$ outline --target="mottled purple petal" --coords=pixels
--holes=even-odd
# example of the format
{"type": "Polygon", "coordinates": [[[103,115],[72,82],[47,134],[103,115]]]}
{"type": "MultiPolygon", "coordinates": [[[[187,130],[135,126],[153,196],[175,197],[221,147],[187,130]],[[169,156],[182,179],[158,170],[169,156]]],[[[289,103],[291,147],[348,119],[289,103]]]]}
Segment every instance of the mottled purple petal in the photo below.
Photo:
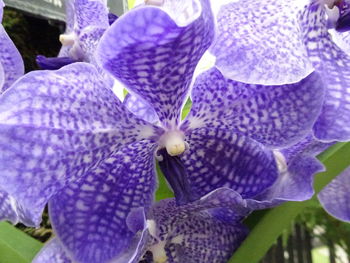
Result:
{"type": "Polygon", "coordinates": [[[123,103],[130,111],[140,118],[150,123],[156,123],[160,120],[159,119],[155,111],[146,101],[135,95],[127,94],[127,95],[124,100],[123,103]]]}
{"type": "Polygon", "coordinates": [[[173,199],[167,199],[161,201],[155,205],[152,211],[151,219],[153,223],[152,227],[156,227],[156,229],[151,229],[151,233],[156,235],[153,241],[149,246],[149,251],[153,252],[153,259],[157,262],[184,262],[189,263],[202,262],[223,263],[227,261],[246,236],[247,230],[244,226],[237,222],[233,221],[229,223],[225,221],[224,222],[208,213],[203,210],[188,212],[186,207],[177,207],[173,199]],[[161,259],[166,260],[168,261],[161,261],[161,259]]]}
{"type": "Polygon", "coordinates": [[[129,261],[120,261],[119,257],[123,257],[124,252],[131,256],[135,254],[128,250],[130,245],[140,242],[144,230],[145,220],[144,211],[151,207],[156,186],[154,151],[156,145],[148,141],[131,144],[114,153],[90,170],[84,179],[69,185],[50,200],[50,218],[58,237],[66,248],[70,251],[77,262],[102,263],[110,261],[124,263],[129,261]]]}
{"type": "Polygon", "coordinates": [[[84,29],[83,29],[79,35],[79,41],[81,49],[84,54],[84,60],[85,62],[89,62],[94,64],[97,65],[96,59],[95,56],[96,48],[100,40],[106,29],[107,28],[99,27],[88,27],[84,29]]]}
{"type": "Polygon", "coordinates": [[[107,5],[105,0],[74,0],[75,14],[75,21],[77,28],[78,32],[83,29],[89,26],[99,27],[103,28],[107,28],[109,26],[108,11],[107,5]]]}
{"type": "Polygon", "coordinates": [[[164,6],[160,8],[151,6],[143,6],[133,9],[114,23],[106,32],[102,38],[97,51],[98,56],[102,66],[126,85],[129,90],[137,94],[153,106],[164,125],[168,127],[175,127],[179,120],[182,106],[189,90],[194,70],[199,60],[209,46],[214,36],[212,16],[208,0],[192,1],[165,1],[164,6]]]}
{"type": "Polygon", "coordinates": [[[213,68],[198,77],[194,85],[192,92],[192,96],[193,104],[190,112],[182,127],[183,130],[193,129],[206,126],[207,127],[211,126],[236,131],[254,139],[267,146],[281,147],[290,145],[297,142],[309,133],[319,114],[324,100],[324,89],[319,74],[313,73],[298,83],[275,86],[268,86],[247,84],[227,79],[215,68],[213,68]]]}
{"type": "Polygon", "coordinates": [[[279,169],[279,176],[274,185],[263,193],[251,200],[247,200],[249,208],[255,209],[264,209],[278,205],[285,201],[304,201],[310,199],[314,194],[313,183],[315,174],[324,171],[324,167],[320,161],[315,156],[330,146],[332,144],[326,144],[315,140],[313,136],[309,135],[298,143],[288,148],[283,149],[280,151],[274,151],[275,157],[277,161],[279,169]]]}
{"type": "Polygon", "coordinates": [[[56,71],[37,71],[27,74],[1,96],[0,101],[0,168],[0,185],[24,207],[28,209],[34,222],[39,223],[42,211],[48,199],[63,187],[68,182],[82,177],[98,162],[123,145],[151,137],[156,128],[135,117],[131,112],[127,111],[109,88],[105,87],[100,75],[94,67],[86,63],[75,63],[56,71]]]}
{"type": "MultiPolygon", "coordinates": [[[[7,220],[15,224],[18,222],[18,218],[16,210],[16,203],[14,199],[6,192],[4,190],[0,189],[0,221],[7,220]]],[[[0,4],[1,6],[1,1],[0,4]]]]}
{"type": "Polygon", "coordinates": [[[241,0],[222,6],[218,14],[218,30],[216,42],[210,50],[217,58],[216,64],[226,77],[246,83],[276,85],[298,82],[312,72],[312,66],[308,59],[306,50],[303,45],[301,34],[298,25],[296,14],[297,6],[294,4],[295,0],[274,0],[270,1],[252,0],[249,1],[241,0]]]}
{"type": "MultiPolygon", "coordinates": [[[[24,74],[24,66],[22,58],[19,52],[5,31],[2,25],[0,25],[0,65],[1,63],[0,72],[2,66],[4,77],[3,84],[0,88],[0,93],[4,91],[10,87],[13,83],[17,79],[24,74]]],[[[0,84],[2,82],[0,78],[0,84]]]]}
{"type": "Polygon", "coordinates": [[[315,67],[322,77],[326,87],[326,92],[325,101],[321,115],[314,127],[316,138],[328,141],[346,141],[350,139],[350,59],[349,55],[340,49],[333,41],[328,31],[324,7],[317,2],[313,2],[306,6],[304,11],[301,16],[301,25],[304,35],[304,39],[308,52],[309,57],[315,67]]]}
{"type": "Polygon", "coordinates": [[[60,242],[57,238],[53,238],[53,239],[46,243],[45,245],[36,256],[33,260],[32,263],[73,263],[73,261],[66,255],[68,255],[60,242]]]}
{"type": "Polygon", "coordinates": [[[318,197],[321,203],[327,212],[333,216],[341,220],[350,222],[350,194],[349,190],[350,184],[350,167],[349,167],[339,175],[329,184],[321,191],[318,197]]]}
{"type": "Polygon", "coordinates": [[[200,196],[202,196],[219,187],[227,187],[236,191],[245,198],[250,198],[260,193],[272,185],[277,178],[278,173],[275,160],[272,152],[263,147],[262,145],[240,134],[234,134],[229,130],[209,128],[201,128],[193,131],[186,139],[189,144],[189,149],[183,154],[182,159],[187,169],[192,190],[200,196]]]}
{"type": "Polygon", "coordinates": [[[66,28],[65,32],[68,33],[73,32],[74,27],[75,23],[75,13],[74,0],[73,1],[69,0],[71,1],[64,1],[65,7],[65,13],[66,15],[65,20],[66,24],[66,28]]]}

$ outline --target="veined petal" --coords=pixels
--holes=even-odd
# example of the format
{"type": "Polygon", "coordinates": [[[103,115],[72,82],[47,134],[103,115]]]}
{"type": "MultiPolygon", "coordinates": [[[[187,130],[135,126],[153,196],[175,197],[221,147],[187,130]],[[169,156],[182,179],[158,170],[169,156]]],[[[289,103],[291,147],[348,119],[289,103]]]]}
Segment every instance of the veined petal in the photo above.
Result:
{"type": "Polygon", "coordinates": [[[248,206],[252,209],[266,209],[280,204],[286,201],[304,201],[310,199],[314,194],[313,183],[315,174],[324,171],[324,167],[320,161],[315,156],[327,148],[332,144],[327,144],[317,141],[311,134],[298,143],[288,148],[283,149],[280,151],[274,151],[275,157],[277,161],[279,169],[279,174],[278,178],[271,188],[268,189],[263,193],[253,199],[247,200],[248,206]]]}
{"type": "MultiPolygon", "coordinates": [[[[0,63],[3,71],[4,77],[3,86],[0,85],[0,93],[4,91],[10,87],[13,83],[17,79],[24,74],[24,66],[22,58],[20,54],[15,46],[5,31],[2,25],[0,25],[0,63]]],[[[1,79],[0,82],[1,85],[1,79]]],[[[1,72],[1,67],[0,70],[1,72]]]]}
{"type": "Polygon", "coordinates": [[[89,26],[94,26],[103,28],[107,28],[109,26],[108,11],[107,5],[105,0],[74,0],[75,14],[75,25],[79,33],[83,29],[89,26]]]}
{"type": "Polygon", "coordinates": [[[268,86],[248,84],[227,79],[222,75],[218,69],[213,68],[198,77],[194,85],[191,96],[193,101],[193,104],[190,112],[182,126],[182,130],[189,130],[202,127],[211,127],[227,129],[238,132],[254,139],[267,146],[276,147],[281,147],[290,145],[297,142],[308,134],[313,126],[319,114],[324,101],[324,88],[320,77],[317,73],[313,73],[298,83],[275,86],[268,86]]]}
{"type": "Polygon", "coordinates": [[[314,127],[315,136],[320,140],[329,141],[346,141],[350,139],[350,60],[350,56],[346,53],[334,43],[328,31],[325,12],[325,8],[317,2],[313,1],[306,6],[300,17],[300,22],[304,35],[304,39],[308,52],[309,57],[316,69],[320,74],[326,87],[326,91],[325,102],[320,116],[314,127]]]}
{"type": "Polygon", "coordinates": [[[350,54],[350,31],[340,33],[335,30],[329,30],[329,32],[331,35],[332,39],[336,45],[342,49],[346,54],[350,54]]]}
{"type": "Polygon", "coordinates": [[[88,171],[111,153],[123,145],[152,137],[158,128],[154,127],[139,119],[125,109],[119,100],[108,87],[105,87],[100,75],[94,67],[86,63],[75,63],[56,71],[37,71],[29,73],[19,80],[0,97],[0,184],[22,207],[26,207],[29,213],[28,217],[38,224],[44,207],[49,198],[65,186],[67,182],[76,180],[84,176],[88,171]]]}
{"type": "Polygon", "coordinates": [[[178,262],[187,262],[191,263],[198,262],[205,262],[222,263],[226,262],[243,240],[247,233],[247,229],[242,225],[235,221],[228,222],[211,215],[206,209],[188,212],[186,205],[183,207],[178,207],[173,199],[167,199],[159,202],[152,208],[151,220],[156,229],[151,228],[151,232],[157,235],[149,246],[149,251],[153,252],[153,260],[156,262],[165,262],[169,263],[178,262]]]}
{"type": "Polygon", "coordinates": [[[278,173],[275,160],[272,153],[257,142],[239,134],[235,134],[228,130],[211,128],[201,128],[193,131],[186,139],[189,145],[189,149],[185,151],[181,157],[188,172],[189,180],[193,191],[200,196],[202,196],[217,188],[224,187],[230,188],[241,194],[243,198],[250,198],[260,193],[273,184],[277,178],[278,173]]]}
{"type": "Polygon", "coordinates": [[[198,1],[192,0],[190,1],[165,1],[162,8],[151,6],[143,6],[133,9],[114,23],[104,34],[98,47],[97,54],[102,66],[117,78],[121,80],[131,92],[136,93],[146,101],[154,108],[163,124],[167,127],[175,127],[179,121],[181,109],[188,92],[196,65],[201,57],[209,46],[214,36],[213,20],[209,4],[207,0],[198,1]],[[183,11],[184,6],[190,8],[183,11]],[[173,12],[180,9],[180,13],[173,12]]]}
{"type": "Polygon", "coordinates": [[[80,46],[84,54],[85,61],[88,62],[95,64],[97,67],[97,64],[95,56],[96,48],[100,40],[106,29],[107,28],[99,27],[88,27],[85,29],[83,29],[79,35],[79,40],[80,46]]]}
{"type": "Polygon", "coordinates": [[[33,260],[32,263],[73,263],[73,262],[68,256],[62,245],[58,239],[54,238],[48,242],[40,251],[33,260]]]}
{"type": "Polygon", "coordinates": [[[341,220],[350,222],[350,201],[349,203],[350,194],[349,190],[350,184],[350,167],[349,167],[339,175],[329,184],[321,191],[318,197],[321,203],[327,212],[333,216],[341,220]]]}
{"type": "Polygon", "coordinates": [[[309,75],[313,70],[312,64],[309,62],[306,50],[303,45],[302,36],[299,28],[296,14],[298,9],[295,0],[275,0],[269,1],[253,0],[249,1],[241,0],[222,6],[218,14],[218,27],[217,38],[210,51],[217,57],[216,64],[225,77],[247,83],[270,85],[278,85],[297,82],[309,75]]]}
{"type": "Polygon", "coordinates": [[[144,213],[152,204],[156,187],[155,165],[154,154],[155,144],[146,140],[138,143],[131,144],[112,154],[93,169],[90,170],[84,179],[69,185],[51,200],[49,208],[51,221],[59,239],[77,262],[102,263],[106,262],[125,263],[134,258],[127,258],[122,254],[126,252],[129,256],[136,257],[136,251],[131,251],[130,246],[136,248],[144,233],[146,220],[144,213]]]}
{"type": "Polygon", "coordinates": [[[150,123],[156,123],[160,120],[159,119],[154,109],[145,101],[139,97],[135,95],[127,94],[127,95],[124,100],[123,103],[125,106],[127,108],[133,113],[140,118],[150,123]]]}

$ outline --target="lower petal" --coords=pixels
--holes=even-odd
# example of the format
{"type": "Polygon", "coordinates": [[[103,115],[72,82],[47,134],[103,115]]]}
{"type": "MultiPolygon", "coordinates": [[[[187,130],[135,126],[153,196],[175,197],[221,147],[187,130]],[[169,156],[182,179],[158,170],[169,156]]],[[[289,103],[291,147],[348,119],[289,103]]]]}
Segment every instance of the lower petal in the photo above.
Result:
{"type": "Polygon", "coordinates": [[[318,197],[321,203],[327,212],[340,220],[350,222],[350,194],[349,190],[350,184],[350,167],[349,167],[339,175],[329,184],[321,191],[318,197]]]}
{"type": "Polygon", "coordinates": [[[156,186],[156,181],[153,152],[155,146],[147,140],[137,143],[131,144],[119,151],[114,153],[108,158],[103,161],[94,169],[90,171],[85,179],[70,185],[50,201],[50,218],[58,237],[64,246],[72,255],[77,262],[102,263],[110,261],[124,263],[133,260],[137,255],[136,251],[132,251],[131,247],[137,248],[143,242],[145,227],[144,212],[151,206],[156,186]]]}
{"type": "Polygon", "coordinates": [[[62,245],[58,239],[54,238],[48,242],[40,251],[33,260],[32,263],[73,263],[73,262],[68,256],[62,245]]]}

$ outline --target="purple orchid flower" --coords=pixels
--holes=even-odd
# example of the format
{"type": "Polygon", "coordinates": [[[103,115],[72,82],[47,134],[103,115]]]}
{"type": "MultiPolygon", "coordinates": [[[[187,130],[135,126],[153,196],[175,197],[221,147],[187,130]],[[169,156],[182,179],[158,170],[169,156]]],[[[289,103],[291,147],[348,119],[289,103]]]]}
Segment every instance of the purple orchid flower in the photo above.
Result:
{"type": "Polygon", "coordinates": [[[219,187],[228,187],[240,194],[244,199],[253,198],[272,186],[278,177],[274,154],[262,144],[273,147],[288,146],[304,137],[312,127],[323,103],[323,97],[312,98],[312,94],[322,88],[318,75],[314,73],[297,83],[277,86],[250,85],[227,79],[215,68],[198,77],[192,91],[193,106],[190,113],[184,122],[180,122],[181,109],[187,97],[196,65],[214,38],[214,24],[208,0],[179,1],[166,1],[159,6],[140,6],[120,18],[104,33],[97,50],[100,64],[127,85],[131,94],[139,94],[155,111],[162,126],[155,126],[137,117],[125,108],[108,87],[103,77],[93,65],[85,63],[74,63],[56,71],[41,71],[31,72],[16,82],[0,99],[0,171],[0,184],[25,209],[21,210],[21,216],[28,225],[38,225],[44,207],[48,201],[51,221],[59,240],[71,257],[78,262],[107,262],[115,259],[125,263],[133,258],[135,249],[143,241],[144,225],[129,222],[142,222],[151,207],[156,187],[155,154],[175,193],[177,202],[183,204],[194,201],[219,187]]]}
{"type": "MultiPolygon", "coordinates": [[[[239,222],[242,217],[247,214],[246,204],[239,194],[229,189],[222,188],[214,191],[197,201],[183,206],[177,206],[174,199],[165,199],[153,205],[150,211],[146,223],[146,218],[138,222],[132,222],[133,226],[140,225],[143,229],[147,225],[147,230],[142,233],[143,237],[142,242],[138,245],[133,252],[134,256],[132,261],[121,261],[120,259],[112,262],[140,262],[144,263],[159,262],[163,263],[184,262],[205,262],[222,263],[226,262],[243,240],[247,233],[247,229],[239,222]]],[[[58,239],[55,238],[49,242],[45,246],[32,262],[34,263],[69,263],[73,262],[58,239]]]]}
{"type": "Polygon", "coordinates": [[[96,64],[94,54],[98,42],[105,30],[116,20],[116,16],[109,14],[106,2],[105,0],[68,0],[65,2],[66,8],[66,32],[60,36],[62,47],[58,57],[48,58],[41,55],[37,56],[37,64],[43,69],[58,69],[64,66],[78,61],[96,64]]]}
{"type": "MultiPolygon", "coordinates": [[[[236,1],[222,7],[218,17],[218,37],[217,42],[212,49],[213,54],[217,56],[217,67],[228,77],[250,83],[277,84],[289,83],[297,81],[314,69],[319,73],[326,87],[326,93],[324,105],[320,116],[313,129],[315,135],[318,139],[327,142],[336,141],[346,141],[350,139],[350,100],[349,43],[346,39],[349,33],[343,31],[349,30],[349,2],[345,0],[313,0],[301,1],[287,0],[266,2],[257,0],[247,1],[236,1]],[[330,34],[338,36],[332,38],[330,34]]],[[[319,96],[317,91],[313,96],[319,96]]]]}

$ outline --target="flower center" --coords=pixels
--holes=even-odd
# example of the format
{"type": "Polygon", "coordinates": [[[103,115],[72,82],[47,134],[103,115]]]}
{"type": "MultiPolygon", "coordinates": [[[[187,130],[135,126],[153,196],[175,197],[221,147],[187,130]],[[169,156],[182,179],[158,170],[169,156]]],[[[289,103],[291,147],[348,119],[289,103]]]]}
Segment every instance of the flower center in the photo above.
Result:
{"type": "Polygon", "coordinates": [[[178,131],[169,131],[164,134],[159,141],[159,148],[165,148],[167,152],[170,156],[176,156],[180,155],[184,152],[186,148],[186,144],[184,140],[184,136],[182,132],[178,131]]]}
{"type": "Polygon", "coordinates": [[[323,2],[322,2],[325,6],[327,16],[328,20],[328,28],[334,28],[338,31],[341,32],[345,32],[350,30],[350,4],[349,0],[323,0],[323,2]]]}
{"type": "Polygon", "coordinates": [[[62,34],[59,36],[59,40],[63,46],[73,46],[75,42],[76,38],[75,34],[73,33],[69,33],[71,34],[62,34]]]}

